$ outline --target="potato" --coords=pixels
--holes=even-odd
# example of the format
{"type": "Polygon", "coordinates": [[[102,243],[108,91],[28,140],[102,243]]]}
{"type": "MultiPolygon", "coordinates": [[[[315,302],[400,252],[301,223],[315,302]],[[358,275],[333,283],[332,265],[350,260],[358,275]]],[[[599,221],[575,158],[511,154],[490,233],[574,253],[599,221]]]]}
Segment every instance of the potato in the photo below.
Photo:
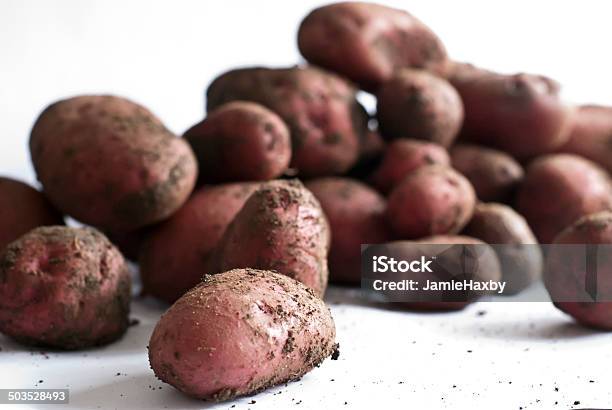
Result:
{"type": "Polygon", "coordinates": [[[467,178],[473,186],[479,200],[486,202],[496,202],[507,203],[511,202],[518,187],[524,176],[524,171],[522,167],[515,159],[503,152],[494,149],[468,144],[456,144],[450,151],[452,166],[467,178]]]}
{"type": "Polygon", "coordinates": [[[500,261],[502,272],[502,280],[506,282],[505,294],[509,295],[518,293],[540,278],[543,266],[542,253],[534,235],[524,218],[508,206],[495,203],[481,203],[476,205],[472,219],[463,231],[465,235],[476,238],[492,245],[500,261]]]}
{"type": "Polygon", "coordinates": [[[61,215],[49,202],[42,193],[22,182],[6,177],[0,177],[0,251],[8,244],[36,227],[54,225],[63,225],[64,221],[61,215]]]}
{"type": "Polygon", "coordinates": [[[130,298],[130,275],[127,265],[118,250],[99,232],[92,228],[73,228],[57,226],[37,228],[8,245],[0,256],[0,332],[24,344],[61,349],[78,349],[105,344],[114,341],[123,335],[127,328],[130,298]]]}
{"type": "Polygon", "coordinates": [[[397,307],[414,310],[435,311],[460,310],[489,292],[477,290],[426,290],[428,282],[451,282],[467,280],[482,281],[499,281],[501,277],[501,271],[498,259],[494,251],[490,246],[479,240],[471,237],[451,235],[439,235],[430,237],[417,241],[397,241],[386,244],[385,254],[398,260],[404,260],[408,261],[424,259],[433,261],[430,266],[431,272],[424,271],[418,272],[394,273],[381,274],[381,279],[389,275],[395,280],[405,279],[418,281],[418,290],[412,290],[409,295],[402,296],[403,301],[398,301],[396,296],[390,298],[397,307]]]}
{"type": "Polygon", "coordinates": [[[446,49],[438,38],[427,26],[405,11],[376,4],[361,2],[340,2],[320,7],[312,11],[301,23],[298,34],[298,44],[301,54],[310,62],[337,72],[349,78],[368,91],[375,91],[380,84],[388,80],[396,70],[409,67],[426,69],[438,74],[445,73],[448,63],[446,49]]]}
{"type": "Polygon", "coordinates": [[[367,114],[357,101],[355,88],[340,77],[314,67],[294,67],[281,69],[257,68],[244,68],[230,71],[216,78],[210,85],[207,92],[207,108],[209,112],[228,102],[238,100],[246,100],[258,103],[277,113],[289,127],[292,140],[292,150],[291,167],[296,168],[302,177],[324,176],[344,173],[356,162],[358,154],[360,137],[367,131],[367,114]]]}
{"type": "Polygon", "coordinates": [[[461,65],[449,79],[461,96],[465,112],[465,117],[460,135],[461,139],[495,147],[521,159],[529,158],[554,151],[567,141],[571,127],[572,109],[559,98],[560,87],[555,81],[543,76],[524,74],[504,75],[461,65]]]}
{"type": "Polygon", "coordinates": [[[472,215],[476,201],[475,193],[473,188],[467,179],[453,169],[438,165],[431,165],[420,168],[409,175],[391,191],[388,200],[388,205],[386,215],[388,223],[399,239],[417,239],[432,235],[453,234],[459,233],[469,221],[472,215]]]}
{"type": "Polygon", "coordinates": [[[612,107],[599,106],[593,105],[579,106],[573,120],[574,120],[572,130],[568,141],[563,146],[559,148],[558,152],[577,154],[597,163],[609,172],[612,172],[612,107]]]}
{"type": "Polygon", "coordinates": [[[612,192],[608,174],[593,162],[571,154],[553,154],[536,159],[527,169],[524,181],[519,189],[516,210],[525,217],[538,239],[542,243],[550,243],[558,233],[581,217],[596,212],[612,209],[612,192]]]}
{"type": "Polygon", "coordinates": [[[143,285],[143,292],[170,303],[174,302],[188,290],[197,284],[208,271],[211,255],[231,222],[249,197],[258,187],[259,183],[235,183],[213,186],[206,186],[196,191],[186,204],[169,219],[152,229],[140,252],[140,274],[143,285]]]}
{"type": "Polygon", "coordinates": [[[363,183],[348,178],[328,177],[310,181],[306,186],[318,200],[329,222],[331,230],[331,244],[328,261],[331,282],[356,285],[361,284],[361,245],[383,243],[392,239],[384,217],[386,206],[386,200],[375,191],[363,183]]]}
{"type": "Polygon", "coordinates": [[[446,166],[450,165],[450,159],[447,151],[441,146],[437,144],[418,140],[402,139],[394,141],[388,145],[381,163],[369,179],[370,183],[374,186],[381,192],[387,194],[405,178],[410,173],[424,166],[436,164],[446,166]]]}
{"type": "Polygon", "coordinates": [[[446,78],[450,81],[458,80],[462,80],[467,78],[477,76],[494,75],[495,72],[474,65],[470,63],[461,62],[457,61],[450,61],[447,69],[445,78],[446,78]]]}
{"type": "Polygon", "coordinates": [[[109,231],[127,232],[162,220],[169,216],[182,205],[192,191],[197,175],[197,163],[189,145],[183,140],[173,136],[154,115],[142,106],[123,98],[111,96],[78,96],[57,102],[46,108],[36,121],[32,130],[30,140],[31,157],[39,180],[49,198],[57,208],[81,222],[109,231]]]}
{"type": "Polygon", "coordinates": [[[450,146],[458,134],[463,120],[463,107],[461,99],[457,92],[448,82],[425,71],[404,69],[398,72],[386,82],[382,84],[377,93],[377,117],[381,134],[388,139],[403,138],[420,139],[440,144],[445,147],[450,146]]]}
{"type": "Polygon", "coordinates": [[[248,267],[256,269],[273,270],[286,275],[303,283],[320,296],[324,294],[328,279],[327,257],[330,244],[330,233],[329,226],[318,201],[298,180],[284,180],[263,183],[259,189],[252,194],[227,228],[214,253],[212,266],[208,273],[224,272],[231,269],[248,267]]]}
{"type": "Polygon", "coordinates": [[[148,348],[150,365],[158,378],[186,394],[199,399],[220,401],[254,393],[276,385],[297,379],[317,366],[326,358],[336,352],[335,327],[330,311],[312,291],[297,281],[274,272],[249,269],[237,269],[215,275],[206,276],[202,282],[178,300],[162,317],[154,329],[148,348]]]}
{"type": "Polygon", "coordinates": [[[237,101],[221,105],[214,110],[202,121],[190,128],[184,135],[192,147],[198,160],[200,182],[211,183],[242,181],[262,181],[277,178],[287,169],[291,156],[291,151],[289,130],[283,121],[277,114],[258,104],[250,102],[237,101]]]}
{"type": "Polygon", "coordinates": [[[590,327],[608,330],[612,330],[612,300],[610,290],[612,286],[612,254],[609,249],[612,242],[612,212],[605,211],[583,217],[560,233],[554,240],[554,244],[550,246],[546,261],[546,268],[544,274],[545,284],[556,307],[573,317],[577,322],[590,327]],[[589,260],[597,262],[593,271],[596,275],[596,282],[589,283],[589,260]],[[592,260],[587,256],[590,252],[592,260]]]}

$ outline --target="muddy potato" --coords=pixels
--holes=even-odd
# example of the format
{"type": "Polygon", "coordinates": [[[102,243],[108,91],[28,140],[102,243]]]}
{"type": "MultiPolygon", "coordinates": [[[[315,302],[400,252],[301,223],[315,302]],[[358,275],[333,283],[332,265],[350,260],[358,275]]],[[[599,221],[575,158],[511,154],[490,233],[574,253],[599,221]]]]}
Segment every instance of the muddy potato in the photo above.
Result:
{"type": "Polygon", "coordinates": [[[467,178],[473,186],[479,200],[486,202],[496,202],[507,203],[511,202],[518,187],[524,176],[524,171],[521,165],[513,158],[504,152],[489,148],[470,144],[457,144],[451,148],[450,153],[452,166],[467,178]]]}
{"type": "Polygon", "coordinates": [[[417,239],[429,236],[459,233],[469,221],[472,215],[476,201],[475,193],[473,188],[467,179],[453,169],[438,165],[431,165],[420,168],[409,175],[392,190],[388,198],[388,203],[386,215],[387,221],[398,239],[417,239]]]}
{"type": "Polygon", "coordinates": [[[282,273],[307,285],[320,297],[324,294],[328,280],[328,269],[327,260],[330,243],[330,231],[328,222],[318,201],[298,180],[278,180],[264,183],[252,194],[227,228],[212,257],[210,273],[221,272],[237,268],[250,267],[256,269],[272,270],[282,273]]]}
{"type": "Polygon", "coordinates": [[[359,152],[359,142],[362,136],[367,130],[367,114],[357,101],[355,88],[342,78],[315,67],[269,68],[252,67],[228,71],[215,79],[210,85],[207,91],[207,108],[209,112],[230,101],[245,100],[258,103],[277,113],[289,127],[292,141],[292,150],[291,167],[297,169],[301,177],[311,177],[332,175],[344,173],[356,162],[359,152]]]}
{"type": "Polygon", "coordinates": [[[112,96],[79,96],[59,101],[46,108],[35,122],[30,138],[30,151],[35,170],[47,196],[58,209],[78,220],[106,231],[128,232],[165,219],[180,207],[192,191],[197,175],[197,163],[190,147],[184,140],[177,138],[147,109],[124,98],[112,96]]]}
{"type": "Polygon", "coordinates": [[[375,91],[379,85],[389,79],[396,70],[403,68],[419,68],[429,70],[437,74],[443,74],[447,71],[448,59],[446,50],[440,40],[427,26],[405,11],[376,4],[361,2],[340,2],[317,8],[304,18],[298,30],[298,45],[301,53],[308,61],[346,76],[368,91],[375,91]]]}
{"type": "Polygon", "coordinates": [[[456,90],[445,80],[422,70],[409,70],[405,69],[395,73],[389,80],[382,84],[377,93],[377,117],[381,134],[389,139],[402,138],[420,139],[436,143],[446,147],[450,146],[458,134],[464,117],[462,100],[456,90]]]}
{"type": "Polygon", "coordinates": [[[249,197],[258,187],[259,183],[234,183],[211,186],[205,186],[196,191],[188,201],[170,218],[151,230],[140,251],[140,274],[143,285],[143,293],[160,299],[172,303],[200,281],[203,276],[208,273],[211,255],[221,239],[226,229],[249,197]]]}
{"type": "Polygon", "coordinates": [[[454,290],[450,289],[430,290],[424,290],[432,287],[431,283],[443,283],[462,282],[467,279],[480,282],[499,281],[501,277],[501,268],[497,257],[493,249],[482,241],[471,237],[452,235],[438,235],[415,241],[397,241],[386,244],[385,254],[398,260],[410,261],[423,259],[432,262],[428,267],[431,272],[426,269],[420,269],[416,272],[412,271],[401,273],[386,273],[376,274],[383,280],[415,280],[418,284],[418,288],[402,294],[395,294],[388,290],[385,296],[393,303],[395,307],[412,310],[435,311],[460,310],[489,292],[482,290],[454,290]]]}
{"type": "Polygon", "coordinates": [[[211,184],[225,182],[270,180],[281,176],[288,167],[291,156],[291,151],[289,129],[278,115],[261,105],[250,102],[237,101],[222,105],[214,110],[203,120],[185,132],[184,137],[190,144],[198,160],[200,182],[211,184]]]}
{"type": "Polygon", "coordinates": [[[330,225],[331,233],[331,244],[328,262],[331,282],[356,285],[361,284],[361,245],[383,243],[391,240],[391,234],[386,224],[385,218],[386,200],[374,190],[361,182],[347,178],[332,177],[310,180],[305,187],[310,190],[319,201],[330,225]]]}
{"type": "Polygon", "coordinates": [[[542,253],[536,238],[524,218],[508,206],[495,203],[481,203],[476,205],[472,218],[462,233],[468,236],[476,238],[492,245],[499,259],[502,271],[502,280],[506,281],[506,289],[505,294],[509,295],[518,293],[540,278],[543,266],[542,253]]]}
{"type": "Polygon", "coordinates": [[[546,287],[556,307],[574,318],[577,322],[590,327],[606,330],[612,330],[612,266],[611,246],[612,242],[612,212],[605,211],[583,217],[559,234],[555,239],[548,252],[544,277],[546,287]],[[591,261],[597,262],[594,270],[598,279],[589,286],[589,259],[587,254],[591,254],[591,261]]]}
{"type": "Polygon", "coordinates": [[[581,157],[569,154],[554,154],[539,158],[531,163],[527,168],[524,180],[519,189],[516,207],[517,211],[524,216],[538,239],[542,243],[550,243],[558,233],[581,217],[589,214],[612,209],[612,192],[608,174],[594,163],[581,157]]]}
{"type": "Polygon", "coordinates": [[[24,344],[61,349],[80,349],[109,343],[121,337],[127,329],[130,299],[130,274],[124,259],[117,249],[99,232],[92,228],[74,228],[57,226],[37,228],[8,245],[0,256],[0,332],[24,344]]]}
{"type": "Polygon", "coordinates": [[[460,135],[461,139],[497,148],[507,152],[516,158],[524,159],[553,152],[567,141],[571,127],[573,109],[561,100],[559,84],[547,77],[523,73],[511,75],[500,74],[460,64],[448,79],[461,95],[465,114],[463,125],[460,135]]]}
{"type": "Polygon", "coordinates": [[[208,275],[201,283],[179,299],[162,317],[154,329],[149,345],[149,362],[157,377],[186,394],[200,399],[220,401],[254,393],[276,385],[297,379],[317,366],[336,351],[334,322],[329,309],[311,290],[295,280],[274,272],[249,269],[237,269],[215,275],[208,275]]]}
{"type": "Polygon", "coordinates": [[[612,107],[588,105],[578,107],[577,111],[573,119],[573,126],[568,141],[557,151],[566,153],[577,154],[597,163],[609,172],[612,172],[612,107]]]}
{"type": "Polygon", "coordinates": [[[404,179],[407,175],[424,166],[436,164],[446,166],[450,165],[450,159],[447,151],[441,146],[437,144],[418,140],[400,139],[392,142],[387,146],[384,155],[380,164],[369,178],[369,182],[381,192],[387,194],[404,179]]]}
{"type": "Polygon", "coordinates": [[[42,193],[22,182],[6,177],[0,177],[0,251],[7,245],[36,227],[55,225],[63,225],[64,221],[62,216],[51,204],[42,193]]]}

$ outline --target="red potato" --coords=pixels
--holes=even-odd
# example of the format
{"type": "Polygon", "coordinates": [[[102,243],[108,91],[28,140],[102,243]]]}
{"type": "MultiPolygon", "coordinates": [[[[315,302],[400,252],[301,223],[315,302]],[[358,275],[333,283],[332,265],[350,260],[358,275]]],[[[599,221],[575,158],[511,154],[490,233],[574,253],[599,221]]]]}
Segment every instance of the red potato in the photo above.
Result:
{"type": "Polygon", "coordinates": [[[0,258],[0,332],[24,344],[63,349],[79,349],[109,343],[121,337],[127,329],[130,298],[130,274],[124,259],[116,248],[99,232],[91,228],[73,228],[56,226],[37,228],[6,247],[0,258]]]}
{"type": "Polygon", "coordinates": [[[82,222],[112,232],[128,232],[160,221],[171,215],[186,201],[194,186],[197,175],[197,163],[189,146],[184,140],[177,138],[147,109],[127,99],[111,96],[78,96],[57,102],[46,108],[36,121],[30,136],[31,157],[39,180],[52,203],[60,210],[82,222]]]}
{"type": "Polygon", "coordinates": [[[402,138],[408,138],[419,139],[437,143],[445,147],[450,146],[458,134],[462,124],[464,115],[462,102],[458,93],[448,82],[425,71],[404,69],[395,73],[392,77],[381,86],[377,93],[377,116],[380,130],[382,135],[389,139],[402,138]]]}
{"type": "Polygon", "coordinates": [[[418,140],[400,139],[394,141],[388,145],[381,162],[379,166],[374,173],[370,176],[369,181],[382,193],[387,194],[405,178],[410,173],[424,166],[437,164],[444,166],[450,165],[450,159],[447,151],[441,146],[437,144],[418,140]]]}
{"type": "Polygon", "coordinates": [[[500,261],[502,272],[502,278],[506,283],[505,294],[510,295],[519,293],[541,277],[543,265],[542,253],[534,234],[524,218],[508,206],[495,203],[481,203],[476,205],[472,218],[462,233],[468,236],[476,238],[492,245],[500,261]]]}
{"type": "Polygon", "coordinates": [[[314,195],[318,199],[330,225],[332,240],[328,259],[331,282],[355,285],[361,284],[361,245],[383,243],[392,239],[384,217],[386,206],[386,200],[374,190],[362,183],[348,178],[329,177],[310,181],[306,186],[314,195]]]}
{"type": "Polygon", "coordinates": [[[612,213],[606,211],[585,216],[567,228],[556,237],[553,245],[549,248],[545,273],[545,284],[556,307],[574,318],[577,322],[590,327],[606,330],[612,330],[612,258],[610,247],[612,243],[612,213]],[[594,292],[590,293],[589,286],[587,280],[589,262],[586,255],[589,251],[585,244],[591,247],[590,251],[595,251],[596,271],[597,279],[594,292]],[[592,301],[595,294],[597,302],[592,301]]]}
{"type": "Polygon", "coordinates": [[[327,256],[330,244],[330,234],[329,225],[318,201],[298,180],[284,180],[263,183],[259,189],[252,194],[227,228],[214,253],[210,273],[221,272],[237,268],[251,268],[277,271],[303,283],[312,289],[319,297],[324,294],[328,280],[327,256]]]}
{"type": "Polygon", "coordinates": [[[399,239],[417,239],[433,235],[454,234],[460,232],[469,221],[472,215],[476,201],[475,191],[467,179],[453,169],[438,165],[431,165],[420,168],[407,176],[404,180],[393,189],[389,196],[386,215],[387,221],[399,239]]]}
{"type": "Polygon", "coordinates": [[[179,299],[162,317],[154,329],[148,348],[150,365],[157,377],[186,394],[199,399],[221,401],[257,392],[276,385],[297,379],[319,365],[327,357],[338,354],[335,342],[335,326],[329,309],[312,291],[300,283],[278,273],[249,269],[239,269],[205,277],[203,282],[179,299]]]}
{"type": "Polygon", "coordinates": [[[143,285],[143,292],[170,303],[174,302],[188,290],[195,286],[208,271],[211,255],[231,222],[249,197],[259,187],[259,183],[235,183],[213,186],[206,186],[197,190],[184,206],[170,218],[151,230],[140,252],[140,274],[143,285]]]}
{"type": "Polygon", "coordinates": [[[340,2],[317,8],[304,18],[299,28],[298,37],[298,44],[301,54],[310,62],[337,72],[349,78],[368,91],[375,91],[380,84],[388,80],[396,70],[403,68],[422,68],[438,74],[446,73],[448,62],[447,51],[440,40],[427,26],[405,11],[376,4],[361,2],[340,2]]]}
{"type": "Polygon", "coordinates": [[[291,167],[297,169],[301,177],[314,177],[345,173],[356,162],[359,151],[359,141],[367,130],[367,114],[357,101],[355,88],[342,78],[314,67],[294,67],[280,69],[258,68],[246,68],[229,71],[216,78],[210,85],[207,91],[207,108],[209,112],[230,101],[245,100],[256,102],[277,113],[289,127],[292,141],[292,150],[291,167]]]}
{"type": "Polygon", "coordinates": [[[496,73],[492,71],[479,67],[472,64],[463,62],[456,61],[452,61],[448,63],[448,67],[445,78],[446,78],[450,81],[463,79],[476,76],[492,75],[496,73]]]}
{"type": "Polygon", "coordinates": [[[538,239],[542,243],[550,243],[558,233],[581,217],[589,214],[612,209],[612,190],[608,174],[593,162],[571,154],[554,154],[539,158],[530,164],[526,171],[525,178],[519,189],[516,210],[525,217],[538,239]]]}
{"type": "Polygon", "coordinates": [[[593,105],[579,106],[574,117],[573,127],[568,141],[557,151],[566,153],[577,154],[597,163],[609,172],[612,172],[612,107],[599,106],[593,105]]]}
{"type": "Polygon", "coordinates": [[[524,74],[504,75],[464,65],[457,65],[449,80],[459,93],[463,102],[465,116],[460,138],[501,149],[518,158],[523,159],[555,151],[567,141],[571,128],[572,108],[559,99],[560,87],[555,81],[543,76],[524,74]]]}
{"type": "Polygon", "coordinates": [[[479,200],[486,202],[494,202],[509,203],[513,198],[517,188],[524,177],[524,171],[521,165],[513,158],[504,152],[480,146],[468,144],[456,144],[450,151],[452,166],[467,178],[473,186],[479,200]]]}
{"type": "Polygon", "coordinates": [[[282,175],[288,167],[291,156],[290,136],[288,128],[279,116],[261,105],[250,102],[237,101],[222,105],[214,110],[202,121],[185,132],[184,137],[191,145],[198,160],[200,183],[215,183],[241,181],[261,181],[273,179],[282,175]]]}
{"type": "Polygon", "coordinates": [[[36,227],[55,225],[63,225],[64,221],[61,215],[50,203],[42,193],[22,182],[10,178],[0,177],[0,251],[7,245],[36,227]]]}
{"type": "MultiPolygon", "coordinates": [[[[395,241],[387,244],[385,254],[398,260],[404,260],[408,261],[424,259],[433,261],[430,266],[431,272],[424,270],[417,272],[393,273],[389,274],[394,280],[411,279],[419,283],[419,288],[399,297],[387,294],[388,298],[393,301],[395,306],[406,309],[424,311],[438,311],[461,310],[489,292],[478,290],[425,290],[427,282],[451,282],[469,280],[484,282],[499,281],[502,276],[499,261],[493,249],[482,241],[471,237],[452,235],[437,235],[417,241],[395,241]]],[[[385,278],[385,274],[381,274],[381,278],[385,278]]]]}

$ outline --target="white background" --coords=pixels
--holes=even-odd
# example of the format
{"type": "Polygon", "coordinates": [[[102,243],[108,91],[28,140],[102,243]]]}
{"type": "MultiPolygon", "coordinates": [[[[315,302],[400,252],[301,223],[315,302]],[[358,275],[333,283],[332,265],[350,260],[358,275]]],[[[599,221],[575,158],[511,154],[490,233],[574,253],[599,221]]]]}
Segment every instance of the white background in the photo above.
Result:
{"type": "MultiPolygon", "coordinates": [[[[138,100],[156,113],[178,134],[203,117],[205,87],[217,74],[234,67],[248,65],[290,65],[300,61],[295,36],[299,20],[319,1],[166,1],[0,0],[0,173],[35,182],[26,145],[30,128],[39,111],[56,99],[82,93],[112,93],[138,100]]],[[[237,408],[422,408],[485,409],[612,407],[610,366],[612,337],[578,328],[549,304],[486,303],[457,314],[421,315],[365,306],[357,299],[333,290],[327,300],[351,302],[333,305],[342,353],[340,360],[326,363],[299,382],[257,396],[219,405],[223,410],[235,404],[237,408]]],[[[414,0],[383,2],[407,9],[431,26],[443,39],[452,57],[502,71],[526,71],[550,75],[562,83],[566,100],[612,104],[612,54],[610,50],[612,5],[606,1],[451,1],[414,0]]],[[[0,387],[38,387],[70,387],[74,408],[142,408],[165,407],[197,408],[205,404],[187,399],[155,380],[147,365],[145,348],[150,331],[163,307],[148,302],[136,302],[133,314],[142,320],[123,341],[103,349],[79,353],[45,355],[28,351],[0,337],[0,387]]]]}

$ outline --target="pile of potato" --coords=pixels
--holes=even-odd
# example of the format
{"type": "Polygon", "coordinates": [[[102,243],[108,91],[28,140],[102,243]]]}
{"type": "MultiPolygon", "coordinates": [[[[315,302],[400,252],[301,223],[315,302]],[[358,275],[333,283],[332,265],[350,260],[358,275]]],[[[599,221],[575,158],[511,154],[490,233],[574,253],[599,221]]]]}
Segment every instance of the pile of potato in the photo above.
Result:
{"type": "MultiPolygon", "coordinates": [[[[560,100],[558,83],[541,75],[496,73],[451,60],[438,36],[408,12],[374,4],[349,2],[320,7],[306,16],[299,27],[298,46],[308,64],[287,68],[248,67],[231,70],[214,79],[206,91],[208,116],[177,138],[155,115],[137,103],[115,96],[78,96],[53,103],[38,116],[30,136],[30,153],[42,191],[5,177],[0,181],[0,331],[22,343],[65,349],[87,348],[117,340],[128,328],[130,277],[125,257],[139,262],[143,293],[173,304],[156,326],[149,344],[150,365],[159,378],[195,398],[225,400],[298,378],[327,357],[338,355],[333,318],[322,300],[328,282],[360,285],[360,244],[386,243],[397,254],[412,255],[424,244],[508,244],[504,251],[490,251],[482,267],[483,278],[504,278],[503,267],[512,266],[511,293],[518,293],[543,275],[550,294],[572,298],[586,274],[563,253],[544,256],[534,244],[606,244],[612,242],[612,108],[595,106],[575,107],[560,100]],[[376,114],[369,115],[356,97],[361,89],[377,96],[376,114]],[[63,214],[91,227],[64,227],[63,214]]],[[[612,330],[612,303],[558,302],[557,306],[586,325],[612,330]]],[[[481,294],[460,303],[430,302],[404,304],[405,309],[461,309],[481,294]]],[[[612,281],[612,272],[605,272],[601,287],[612,281]]]]}

